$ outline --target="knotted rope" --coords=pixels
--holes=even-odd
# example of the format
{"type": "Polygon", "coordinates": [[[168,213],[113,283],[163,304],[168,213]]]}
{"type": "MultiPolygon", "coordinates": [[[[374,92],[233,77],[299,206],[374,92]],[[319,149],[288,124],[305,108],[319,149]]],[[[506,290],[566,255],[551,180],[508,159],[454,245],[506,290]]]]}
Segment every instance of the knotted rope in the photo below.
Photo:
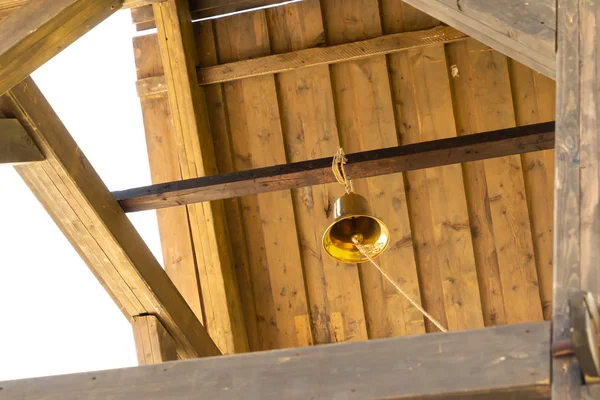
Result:
{"type": "Polygon", "coordinates": [[[345,154],[342,148],[339,148],[337,152],[334,156],[332,166],[332,171],[336,179],[340,184],[344,185],[346,193],[354,192],[354,187],[352,182],[347,176],[345,170],[345,165],[347,161],[345,154]]]}

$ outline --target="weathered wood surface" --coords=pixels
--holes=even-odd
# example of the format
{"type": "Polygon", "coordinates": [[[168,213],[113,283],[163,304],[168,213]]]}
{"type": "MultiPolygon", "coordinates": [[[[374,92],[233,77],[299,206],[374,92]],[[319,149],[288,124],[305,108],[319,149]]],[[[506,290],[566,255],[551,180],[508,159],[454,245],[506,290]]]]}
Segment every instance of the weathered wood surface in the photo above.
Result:
{"type": "Polygon", "coordinates": [[[476,39],[502,53],[549,77],[554,78],[556,66],[555,47],[556,23],[555,0],[547,0],[526,1],[520,0],[499,0],[495,1],[475,0],[404,0],[409,4],[476,39]]]}
{"type": "MultiPolygon", "coordinates": [[[[597,89],[600,82],[598,63],[600,39],[600,2],[596,0],[583,1],[575,0],[558,0],[558,28],[556,133],[555,182],[554,279],[553,340],[561,340],[569,337],[568,297],[571,292],[578,290],[590,291],[596,296],[600,295],[600,253],[597,246],[600,241],[600,219],[597,214],[600,203],[600,164],[599,160],[600,100],[597,89]]],[[[553,363],[553,398],[568,400],[586,398],[580,390],[581,383],[580,370],[575,357],[556,359],[553,363]]]]}
{"type": "MultiPolygon", "coordinates": [[[[345,192],[340,184],[318,185],[292,190],[301,256],[309,308],[312,314],[311,325],[315,344],[363,340],[368,336],[358,268],[345,266],[327,256],[322,247],[322,235],[330,223],[330,205],[345,192]]],[[[285,72],[274,76],[278,91],[283,135],[288,162],[296,162],[328,156],[335,153],[340,145],[335,116],[333,95],[328,65],[318,65],[310,68],[285,72]]],[[[320,17],[320,0],[307,0],[289,6],[270,9],[266,13],[272,50],[276,53],[299,51],[313,45],[323,37],[323,23],[320,17]],[[299,20],[315,21],[304,25],[306,29],[287,29],[299,20]]]]}
{"type": "MultiPolygon", "coordinates": [[[[257,310],[257,319],[261,349],[303,347],[313,343],[310,317],[292,196],[288,189],[276,192],[263,193],[257,196],[248,196],[240,198],[240,204],[244,212],[243,221],[249,253],[249,265],[257,310]]],[[[278,104],[278,93],[274,76],[261,76],[223,84],[223,102],[221,106],[227,114],[229,120],[220,129],[220,134],[230,133],[232,165],[237,171],[286,163],[285,143],[278,104]]],[[[219,60],[226,63],[270,54],[273,49],[270,45],[268,23],[265,9],[257,12],[240,14],[214,21],[216,48],[219,60]]]]}
{"type": "Polygon", "coordinates": [[[0,165],[5,164],[14,165],[16,164],[34,162],[44,160],[44,157],[21,124],[17,119],[0,119],[0,165]]]}
{"type": "MultiPolygon", "coordinates": [[[[471,329],[483,327],[482,306],[476,275],[476,269],[462,169],[458,163],[441,167],[409,171],[404,174],[408,210],[411,222],[411,235],[416,258],[422,302],[430,314],[451,330],[471,329]]],[[[424,48],[415,49],[388,55],[388,64],[399,144],[405,145],[457,136],[456,125],[447,121],[454,121],[452,98],[450,87],[449,67],[444,49],[448,46],[441,44],[424,48]]],[[[408,29],[425,29],[440,22],[405,4],[398,8],[397,0],[383,0],[381,4],[384,33],[392,33],[408,29]]],[[[426,329],[430,332],[439,330],[426,319],[426,329]]]]}
{"type": "MultiPolygon", "coordinates": [[[[347,155],[348,161],[346,168],[349,177],[355,179],[478,160],[554,148],[554,123],[543,123],[459,137],[442,139],[383,149],[373,150],[347,155]]],[[[331,170],[331,158],[318,159],[281,165],[161,184],[115,192],[113,194],[126,212],[154,209],[190,203],[216,200],[314,185],[336,182],[331,170]]]]}
{"type": "Polygon", "coordinates": [[[195,398],[222,400],[236,399],[293,400],[342,398],[346,400],[385,399],[549,399],[550,346],[550,322],[538,322],[465,331],[376,340],[194,360],[134,368],[4,382],[0,382],[3,397],[14,399],[77,400],[84,398],[109,398],[113,400],[173,400],[195,398]]]}
{"type": "Polygon", "coordinates": [[[31,0],[0,22],[0,95],[10,89],[46,62],[116,11],[122,6],[122,0],[63,0],[39,1],[31,0]]]}
{"type": "Polygon", "coordinates": [[[134,316],[132,323],[138,361],[139,365],[155,364],[170,361],[176,361],[178,358],[176,349],[177,345],[171,336],[166,330],[157,317],[150,315],[134,316]]]}
{"type": "MultiPolygon", "coordinates": [[[[173,122],[178,159],[182,177],[188,179],[217,174],[217,169],[204,89],[198,86],[196,67],[198,58],[195,39],[187,0],[169,0],[153,6],[157,22],[160,51],[167,84],[171,116],[173,122]]],[[[204,324],[223,353],[243,352],[248,350],[248,344],[240,298],[236,283],[231,245],[228,237],[226,216],[223,202],[192,204],[187,207],[197,266],[205,317],[204,324]]]]}
{"type": "Polygon", "coordinates": [[[0,98],[0,111],[6,118],[17,118],[45,157],[45,161],[14,167],[18,172],[111,296],[128,319],[141,314],[155,314],[177,342],[177,352],[183,358],[219,355],[218,349],[192,311],[154,257],[127,217],[78,147],[33,81],[28,78],[0,98]]]}
{"type": "MultiPolygon", "coordinates": [[[[423,48],[463,40],[467,36],[453,28],[445,26],[440,26],[430,29],[386,35],[372,39],[342,44],[334,46],[305,48],[262,57],[201,68],[198,68],[198,81],[200,85],[208,85],[258,76],[274,74],[318,66],[338,63],[366,58],[419,48],[423,48]]],[[[167,90],[166,80],[162,77],[152,77],[136,81],[137,89],[139,97],[156,95],[167,90]]]]}

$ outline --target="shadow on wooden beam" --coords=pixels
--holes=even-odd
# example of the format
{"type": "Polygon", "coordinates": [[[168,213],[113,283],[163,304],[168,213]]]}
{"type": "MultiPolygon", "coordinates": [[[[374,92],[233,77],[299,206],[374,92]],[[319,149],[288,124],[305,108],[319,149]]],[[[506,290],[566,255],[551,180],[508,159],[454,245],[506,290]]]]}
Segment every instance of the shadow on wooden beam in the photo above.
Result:
{"type": "MultiPolygon", "coordinates": [[[[480,160],[554,148],[554,122],[543,123],[482,133],[363,152],[347,155],[348,161],[346,171],[351,180],[446,165],[480,160]]],[[[217,200],[335,182],[331,169],[332,157],[268,167],[147,186],[112,193],[126,212],[147,210],[200,202],[217,200]]]]}

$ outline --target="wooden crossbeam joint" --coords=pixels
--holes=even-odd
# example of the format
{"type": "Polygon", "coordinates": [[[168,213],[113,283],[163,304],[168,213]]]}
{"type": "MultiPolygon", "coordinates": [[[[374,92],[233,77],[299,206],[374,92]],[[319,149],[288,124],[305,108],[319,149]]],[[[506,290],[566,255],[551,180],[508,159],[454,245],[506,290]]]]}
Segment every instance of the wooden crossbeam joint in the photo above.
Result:
{"type": "Polygon", "coordinates": [[[19,121],[16,119],[0,119],[0,164],[16,165],[25,163],[36,162],[44,160],[45,158],[19,121]]]}

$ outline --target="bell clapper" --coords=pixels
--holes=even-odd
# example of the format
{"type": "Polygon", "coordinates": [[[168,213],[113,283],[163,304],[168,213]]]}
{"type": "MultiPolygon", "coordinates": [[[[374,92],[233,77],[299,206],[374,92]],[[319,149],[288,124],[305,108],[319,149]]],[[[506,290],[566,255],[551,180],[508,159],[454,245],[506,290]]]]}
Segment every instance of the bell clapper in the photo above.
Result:
{"type": "Polygon", "coordinates": [[[359,232],[355,233],[351,236],[351,238],[352,242],[356,245],[361,245],[364,239],[363,235],[359,232]]]}

